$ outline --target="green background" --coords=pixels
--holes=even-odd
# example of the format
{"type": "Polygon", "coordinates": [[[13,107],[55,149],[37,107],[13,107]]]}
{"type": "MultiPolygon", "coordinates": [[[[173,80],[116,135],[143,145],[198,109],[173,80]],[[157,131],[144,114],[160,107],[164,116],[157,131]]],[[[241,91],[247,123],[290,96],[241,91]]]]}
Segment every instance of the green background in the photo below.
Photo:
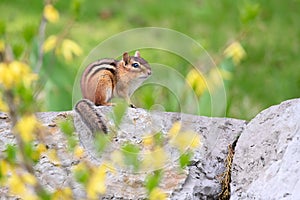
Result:
{"type": "MultiPolygon", "coordinates": [[[[46,31],[47,36],[61,32],[67,24],[75,18],[75,22],[65,37],[75,40],[83,50],[83,55],[68,63],[61,58],[56,58],[51,67],[52,57],[46,54],[44,62],[49,64],[41,70],[40,75],[42,79],[39,98],[45,101],[41,110],[68,110],[72,108],[72,90],[77,71],[84,59],[94,47],[109,37],[126,30],[142,27],[160,27],[172,29],[184,33],[203,45],[217,65],[224,59],[223,52],[230,42],[237,40],[241,43],[248,56],[234,69],[230,86],[227,91],[228,105],[226,116],[249,120],[262,110],[270,106],[291,98],[297,98],[300,94],[300,50],[299,46],[300,32],[299,14],[300,10],[300,0],[274,1],[236,1],[232,0],[214,1],[207,0],[175,1],[171,0],[157,1],[144,0],[138,1],[121,0],[113,1],[98,1],[94,0],[78,1],[66,1],[61,0],[53,2],[60,14],[60,21],[56,24],[48,23],[46,31]],[[73,14],[77,7],[79,12],[73,14]]],[[[24,39],[24,30],[31,26],[36,29],[39,25],[43,9],[43,1],[33,0],[0,0],[0,21],[6,25],[6,36],[5,40],[12,44],[16,56],[22,58],[22,49],[27,48],[24,39]]],[[[163,88],[150,88],[145,87],[135,93],[133,99],[142,102],[136,103],[142,107],[149,108],[153,104],[161,104],[168,111],[178,111],[173,95],[163,88]],[[160,96],[156,99],[152,96],[160,96]]],[[[189,70],[189,64],[177,56],[162,52],[152,53],[145,50],[144,55],[149,59],[158,63],[164,62],[178,70],[185,77],[189,70]]]]}

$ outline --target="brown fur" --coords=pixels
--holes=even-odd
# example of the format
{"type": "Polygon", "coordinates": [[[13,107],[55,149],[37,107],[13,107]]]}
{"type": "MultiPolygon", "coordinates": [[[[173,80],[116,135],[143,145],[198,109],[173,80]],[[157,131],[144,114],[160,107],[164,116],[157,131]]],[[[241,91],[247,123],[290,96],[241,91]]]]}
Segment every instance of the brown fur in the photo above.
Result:
{"type": "Polygon", "coordinates": [[[121,61],[119,61],[112,59],[102,59],[90,64],[85,70],[82,76],[81,81],[81,87],[83,98],[89,99],[97,105],[111,105],[110,101],[112,97],[117,96],[125,99],[130,104],[130,95],[144,79],[151,75],[151,69],[148,63],[144,59],[140,57],[140,53],[136,52],[137,57],[129,56],[129,54],[125,52],[121,61]],[[137,63],[140,65],[137,67],[133,67],[132,64],[137,63]]]}

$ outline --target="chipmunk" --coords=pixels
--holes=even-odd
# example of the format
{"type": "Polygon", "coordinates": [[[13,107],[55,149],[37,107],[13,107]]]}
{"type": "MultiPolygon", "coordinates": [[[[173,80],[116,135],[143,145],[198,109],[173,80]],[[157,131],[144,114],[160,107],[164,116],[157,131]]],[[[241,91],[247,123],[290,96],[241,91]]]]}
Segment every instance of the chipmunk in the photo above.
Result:
{"type": "Polygon", "coordinates": [[[122,60],[119,61],[111,58],[105,59],[101,59],[90,64],[86,68],[82,75],[80,84],[83,97],[84,98],[88,99],[98,106],[101,105],[114,105],[110,101],[113,97],[117,97],[124,98],[131,107],[135,108],[130,99],[131,94],[140,86],[143,81],[151,75],[151,70],[150,66],[147,61],[143,59],[138,51],[136,51],[134,56],[130,56],[126,51],[123,55],[122,60]]]}

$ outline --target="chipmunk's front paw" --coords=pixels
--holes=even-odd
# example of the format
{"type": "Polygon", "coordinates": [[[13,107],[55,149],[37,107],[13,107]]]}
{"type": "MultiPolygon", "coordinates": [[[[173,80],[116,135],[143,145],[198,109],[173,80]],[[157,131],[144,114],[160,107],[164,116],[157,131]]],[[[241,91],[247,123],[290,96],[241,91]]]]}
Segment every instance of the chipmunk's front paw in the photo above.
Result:
{"type": "Polygon", "coordinates": [[[130,107],[133,108],[137,108],[134,104],[130,104],[130,107]]]}

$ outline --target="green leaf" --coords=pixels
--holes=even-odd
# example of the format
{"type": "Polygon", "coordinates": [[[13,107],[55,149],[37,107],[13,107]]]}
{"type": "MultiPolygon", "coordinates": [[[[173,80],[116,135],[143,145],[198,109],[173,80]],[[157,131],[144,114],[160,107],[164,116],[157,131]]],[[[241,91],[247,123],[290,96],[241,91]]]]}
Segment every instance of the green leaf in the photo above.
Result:
{"type": "Polygon", "coordinates": [[[63,120],[58,123],[61,130],[67,137],[68,145],[68,149],[69,151],[73,151],[78,142],[77,138],[75,137],[74,136],[75,129],[74,124],[73,118],[70,116],[69,116],[64,120],[63,120]]]}
{"type": "Polygon", "coordinates": [[[255,19],[258,15],[260,11],[260,5],[257,3],[250,2],[246,2],[240,10],[240,17],[241,21],[245,24],[249,23],[255,19]]]}
{"type": "Polygon", "coordinates": [[[59,122],[59,126],[61,130],[65,135],[69,137],[72,136],[73,136],[73,134],[75,131],[73,119],[71,116],[68,116],[67,119],[63,120],[64,121],[59,122]]]}
{"type": "Polygon", "coordinates": [[[40,188],[42,189],[38,191],[37,194],[40,198],[42,200],[49,200],[53,199],[50,193],[43,188],[40,188]]]}
{"type": "Polygon", "coordinates": [[[121,99],[115,99],[114,98],[113,103],[117,104],[113,107],[113,117],[115,124],[115,126],[119,126],[126,111],[128,107],[128,105],[125,100],[121,99]]]}
{"type": "Polygon", "coordinates": [[[34,38],[37,33],[37,27],[34,25],[28,25],[24,27],[22,31],[22,33],[23,37],[27,44],[31,44],[34,38]]]}
{"type": "Polygon", "coordinates": [[[33,145],[32,142],[28,142],[24,144],[24,146],[23,150],[25,153],[26,159],[28,159],[32,160],[32,156],[35,150],[33,145]]]}
{"type": "Polygon", "coordinates": [[[95,145],[96,151],[100,154],[104,151],[110,141],[109,136],[105,135],[102,133],[96,133],[95,141],[95,145]]]}
{"type": "Polygon", "coordinates": [[[84,0],[72,0],[71,6],[71,10],[74,15],[74,16],[76,20],[80,18],[81,11],[82,9],[82,5],[84,2],[84,0]]]}
{"type": "Polygon", "coordinates": [[[4,21],[0,21],[0,37],[4,36],[6,31],[6,23],[4,21]]]}
{"type": "Polygon", "coordinates": [[[124,161],[126,165],[131,166],[132,166],[134,171],[138,171],[138,170],[140,166],[140,162],[138,158],[139,153],[140,151],[138,146],[133,144],[127,143],[129,144],[125,144],[122,148],[122,150],[124,157],[124,161]]]}
{"type": "Polygon", "coordinates": [[[8,145],[7,146],[6,151],[6,155],[7,159],[10,163],[14,164],[16,161],[17,150],[18,150],[16,146],[10,144],[8,145]]]}
{"type": "Polygon", "coordinates": [[[20,58],[22,54],[23,53],[25,48],[24,49],[24,44],[23,44],[20,42],[13,44],[12,47],[13,53],[16,58],[20,58]]]}
{"type": "Polygon", "coordinates": [[[89,176],[90,174],[88,170],[87,169],[84,169],[80,170],[76,170],[74,174],[76,181],[84,185],[86,185],[88,181],[90,176],[89,176]]]}
{"type": "Polygon", "coordinates": [[[165,138],[164,138],[162,133],[160,132],[158,133],[157,133],[153,136],[155,144],[158,146],[162,146],[164,144],[165,138]]]}
{"type": "MultiPolygon", "coordinates": [[[[232,75],[232,77],[235,69],[235,65],[232,59],[233,58],[227,58],[222,61],[220,65],[220,69],[227,73],[232,75]]],[[[225,90],[228,91],[230,86],[231,86],[232,79],[228,78],[223,78],[223,82],[225,87],[225,90]]]]}
{"type": "Polygon", "coordinates": [[[232,58],[227,58],[223,60],[220,65],[220,69],[221,69],[225,70],[229,72],[234,72],[235,68],[234,62],[233,62],[232,58]]]}
{"type": "Polygon", "coordinates": [[[161,180],[163,172],[161,171],[163,170],[157,170],[152,173],[153,174],[148,174],[145,180],[145,187],[147,190],[149,194],[154,188],[156,188],[158,186],[161,180]]]}
{"type": "Polygon", "coordinates": [[[20,105],[19,103],[18,111],[21,115],[22,114],[26,113],[30,111],[33,112],[38,110],[38,102],[34,97],[33,90],[32,88],[28,88],[26,87],[22,84],[19,84],[15,91],[16,93],[15,95],[19,97],[21,101],[20,105]]]}
{"type": "Polygon", "coordinates": [[[73,137],[70,137],[66,140],[68,140],[68,150],[72,152],[77,145],[78,143],[78,139],[77,141],[76,137],[72,136],[73,137]]]}
{"type": "Polygon", "coordinates": [[[182,169],[187,166],[190,162],[191,156],[192,158],[193,153],[188,151],[188,152],[185,153],[180,156],[179,161],[180,166],[182,169]]]}

